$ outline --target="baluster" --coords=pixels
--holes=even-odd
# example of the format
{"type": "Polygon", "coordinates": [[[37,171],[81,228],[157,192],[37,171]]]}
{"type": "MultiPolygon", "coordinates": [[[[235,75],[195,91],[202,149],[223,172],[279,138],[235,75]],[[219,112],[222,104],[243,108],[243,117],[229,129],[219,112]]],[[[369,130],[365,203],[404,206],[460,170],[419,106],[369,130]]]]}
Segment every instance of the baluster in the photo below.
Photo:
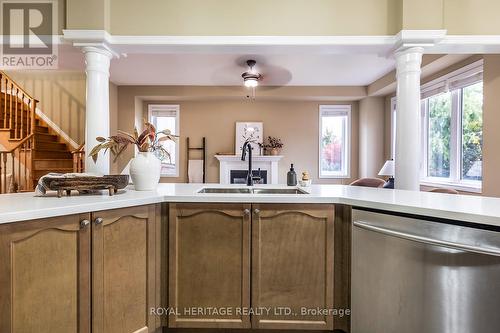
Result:
{"type": "MultiPolygon", "coordinates": [[[[5,84],[4,95],[4,105],[3,109],[4,119],[4,123],[3,127],[6,128],[7,126],[7,98],[6,100],[7,93],[6,95],[7,88],[5,84]]],[[[0,72],[0,90],[3,85],[4,79],[3,75],[0,72]]]]}
{"type": "Polygon", "coordinates": [[[22,94],[21,105],[21,117],[20,134],[20,138],[24,138],[24,113],[25,109],[24,102],[24,93],[22,94]]]}
{"type": "Polygon", "coordinates": [[[10,120],[9,129],[13,130],[13,116],[14,116],[12,103],[13,101],[13,94],[12,96],[13,89],[13,85],[11,81],[10,86],[10,94],[9,98],[10,108],[9,106],[10,114],[10,120]]]}
{"type": "Polygon", "coordinates": [[[18,89],[19,88],[15,87],[16,91],[15,95],[12,96],[13,97],[15,96],[15,113],[14,122],[15,130],[15,134],[14,138],[18,139],[19,137],[18,131],[19,127],[18,118],[18,89]]]}
{"type": "Polygon", "coordinates": [[[28,174],[28,170],[27,157],[28,151],[29,141],[28,141],[23,144],[24,148],[24,169],[23,167],[24,175],[25,185],[24,190],[29,190],[28,174]]]}
{"type": "MultiPolygon", "coordinates": [[[[31,104],[31,122],[32,120],[31,127],[31,132],[32,134],[35,133],[35,126],[36,126],[35,122],[36,110],[36,106],[38,101],[34,99],[32,99],[31,104]]],[[[33,141],[33,145],[32,149],[34,149],[34,143],[33,141]]]]}
{"type": "Polygon", "coordinates": [[[22,158],[23,148],[24,144],[19,147],[18,158],[18,166],[19,184],[19,190],[21,190],[22,182],[22,181],[21,174],[22,176],[21,170],[22,170],[21,166],[22,162],[22,158]]]}
{"type": "Polygon", "coordinates": [[[4,188],[4,192],[2,193],[7,193],[7,154],[4,154],[3,160],[4,178],[3,184],[4,188]]]}
{"type": "Polygon", "coordinates": [[[15,168],[15,151],[11,152],[11,157],[12,161],[11,166],[12,164],[12,179],[11,186],[14,190],[18,191],[15,189],[18,188],[19,185],[15,186],[16,184],[20,184],[18,183],[20,182],[16,181],[15,168]]]}
{"type": "Polygon", "coordinates": [[[2,182],[3,172],[4,172],[2,168],[2,162],[1,164],[3,157],[4,153],[2,152],[0,152],[0,194],[2,194],[3,193],[2,188],[2,182]]]}

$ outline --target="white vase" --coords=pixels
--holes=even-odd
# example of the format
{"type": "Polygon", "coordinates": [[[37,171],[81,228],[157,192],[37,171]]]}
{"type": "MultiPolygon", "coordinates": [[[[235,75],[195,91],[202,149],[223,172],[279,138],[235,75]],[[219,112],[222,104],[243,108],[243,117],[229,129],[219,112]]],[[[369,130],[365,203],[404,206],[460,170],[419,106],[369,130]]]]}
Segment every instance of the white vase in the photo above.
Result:
{"type": "Polygon", "coordinates": [[[133,158],[130,164],[130,174],[135,190],[144,191],[155,190],[160,179],[161,165],[161,161],[151,152],[139,152],[137,156],[133,158]]]}

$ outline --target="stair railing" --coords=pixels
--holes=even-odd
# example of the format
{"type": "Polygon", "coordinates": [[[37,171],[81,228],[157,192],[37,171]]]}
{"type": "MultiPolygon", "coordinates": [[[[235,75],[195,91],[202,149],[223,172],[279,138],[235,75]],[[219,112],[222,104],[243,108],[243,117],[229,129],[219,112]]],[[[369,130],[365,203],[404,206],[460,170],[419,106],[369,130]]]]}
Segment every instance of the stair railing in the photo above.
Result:
{"type": "Polygon", "coordinates": [[[73,172],[76,173],[80,173],[84,172],[85,168],[85,152],[84,147],[85,149],[85,143],[82,143],[77,149],[72,151],[73,161],[73,172]]]}
{"type": "Polygon", "coordinates": [[[2,115],[3,122],[0,126],[0,128],[10,129],[11,133],[10,138],[16,140],[22,140],[35,132],[35,124],[36,104],[39,102],[31,96],[23,89],[19,86],[4,72],[0,70],[0,92],[3,96],[4,103],[0,111],[2,115]]]}
{"type": "Polygon", "coordinates": [[[11,150],[0,150],[0,194],[25,191],[31,191],[33,188],[33,176],[29,170],[33,170],[33,162],[34,134],[30,134],[23,139],[11,150]]]}

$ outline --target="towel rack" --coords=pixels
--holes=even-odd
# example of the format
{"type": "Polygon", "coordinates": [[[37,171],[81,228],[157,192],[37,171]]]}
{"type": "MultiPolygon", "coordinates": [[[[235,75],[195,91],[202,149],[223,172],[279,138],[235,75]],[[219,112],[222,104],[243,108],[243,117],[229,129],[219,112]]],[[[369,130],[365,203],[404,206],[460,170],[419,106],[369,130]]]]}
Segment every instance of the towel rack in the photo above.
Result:
{"type": "Polygon", "coordinates": [[[190,153],[193,151],[202,151],[203,169],[202,178],[203,176],[203,183],[207,182],[206,181],[206,139],[204,136],[202,139],[202,143],[201,147],[191,147],[190,144],[190,138],[188,137],[186,138],[187,144],[187,153],[186,168],[186,172],[187,182],[189,182],[189,167],[190,153]]]}

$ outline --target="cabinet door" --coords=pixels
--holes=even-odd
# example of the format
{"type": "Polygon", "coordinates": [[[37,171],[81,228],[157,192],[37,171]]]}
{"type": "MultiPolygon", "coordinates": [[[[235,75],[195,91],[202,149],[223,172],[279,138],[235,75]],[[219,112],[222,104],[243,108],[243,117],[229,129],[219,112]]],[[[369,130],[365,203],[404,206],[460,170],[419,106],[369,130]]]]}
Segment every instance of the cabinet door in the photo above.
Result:
{"type": "Polygon", "coordinates": [[[168,327],[213,328],[250,328],[250,315],[239,310],[250,307],[250,217],[250,204],[170,204],[169,220],[169,307],[177,312],[169,315],[168,327]],[[208,311],[211,309],[227,309],[226,313],[208,311]]]}
{"type": "Polygon", "coordinates": [[[90,333],[90,229],[89,214],[81,214],[0,225],[0,333],[26,332],[49,333],[90,333]]]}
{"type": "Polygon", "coordinates": [[[151,313],[151,308],[156,306],[155,280],[156,272],[155,264],[157,251],[156,246],[155,233],[157,214],[155,205],[150,205],[97,212],[93,214],[92,234],[92,312],[93,316],[92,325],[94,333],[110,333],[153,332],[156,328],[156,318],[151,313]]]}
{"type": "Polygon", "coordinates": [[[333,315],[315,312],[315,310],[333,310],[334,224],[334,205],[261,204],[263,205],[253,205],[252,232],[252,307],[267,309],[263,314],[252,316],[252,327],[260,329],[276,329],[329,330],[333,329],[333,315]]]}

